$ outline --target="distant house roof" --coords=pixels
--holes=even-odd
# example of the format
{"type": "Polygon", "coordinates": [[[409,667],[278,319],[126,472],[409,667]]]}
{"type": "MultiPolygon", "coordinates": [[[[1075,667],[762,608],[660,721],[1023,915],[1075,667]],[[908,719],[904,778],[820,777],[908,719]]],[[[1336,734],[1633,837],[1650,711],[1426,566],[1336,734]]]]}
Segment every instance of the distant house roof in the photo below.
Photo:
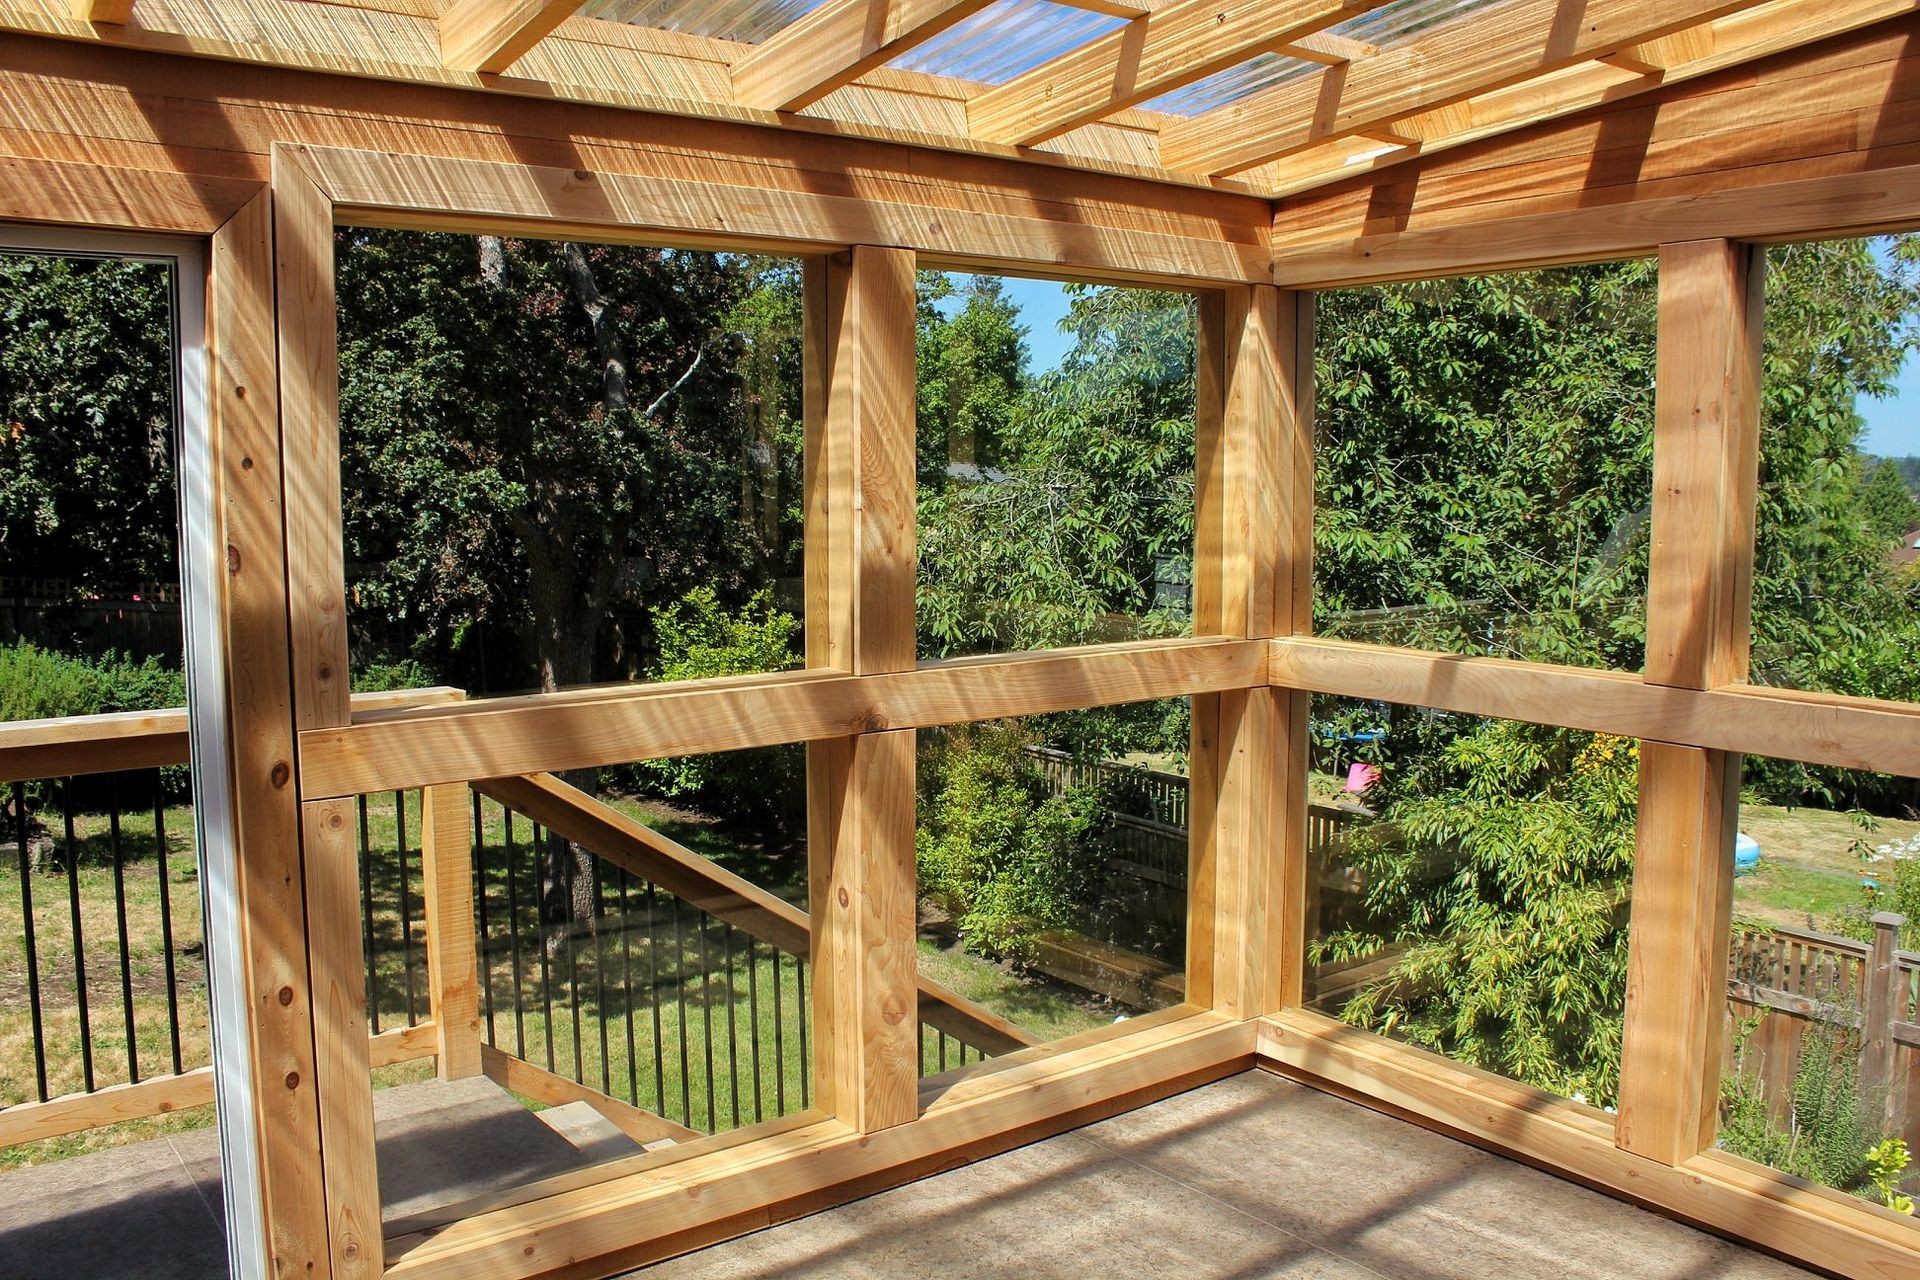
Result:
{"type": "Polygon", "coordinates": [[[1920,562],[1920,528],[1916,528],[1902,535],[1899,546],[1893,552],[1894,561],[1901,564],[1920,562]]]}

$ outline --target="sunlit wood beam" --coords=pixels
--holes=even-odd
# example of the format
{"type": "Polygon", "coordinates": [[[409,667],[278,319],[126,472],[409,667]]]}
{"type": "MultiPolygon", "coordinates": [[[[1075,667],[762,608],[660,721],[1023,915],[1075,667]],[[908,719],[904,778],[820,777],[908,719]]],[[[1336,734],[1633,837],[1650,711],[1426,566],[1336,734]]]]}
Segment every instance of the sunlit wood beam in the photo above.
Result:
{"type": "Polygon", "coordinates": [[[830,0],[773,35],[731,67],[735,99],[742,106],[795,112],[985,8],[992,0],[830,0]]]}
{"type": "Polygon", "coordinates": [[[1520,83],[1756,5],[1754,0],[1562,0],[1520,0],[1448,24],[1378,56],[1281,85],[1162,129],[1161,160],[1167,168],[1214,174],[1230,174],[1420,112],[1440,109],[1482,93],[1520,83]],[[1580,21],[1569,24],[1570,4],[1580,21]]]}
{"type": "Polygon", "coordinates": [[[491,73],[503,72],[580,7],[582,0],[458,0],[439,19],[441,49],[444,65],[456,70],[491,73]]]}
{"type": "Polygon", "coordinates": [[[1182,0],[1130,22],[1125,28],[1078,48],[968,102],[968,129],[976,139],[1021,145],[1035,145],[1088,122],[1182,86],[1287,43],[1302,40],[1342,20],[1377,6],[1369,0],[1182,0]]]}

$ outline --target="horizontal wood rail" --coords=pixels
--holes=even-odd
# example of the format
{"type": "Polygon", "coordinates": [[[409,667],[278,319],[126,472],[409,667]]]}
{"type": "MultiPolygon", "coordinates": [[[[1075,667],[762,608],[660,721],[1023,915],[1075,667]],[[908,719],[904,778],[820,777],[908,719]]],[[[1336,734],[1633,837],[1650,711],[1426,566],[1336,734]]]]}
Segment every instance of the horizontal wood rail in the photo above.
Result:
{"type": "Polygon", "coordinates": [[[331,798],[439,783],[563,771],[657,758],[827,739],[891,728],[917,728],[1255,687],[1267,682],[1265,641],[1174,639],[930,662],[910,671],[864,676],[821,670],[663,684],[625,685],[357,716],[350,726],[309,730],[299,735],[303,794],[331,798]]]}
{"type": "MultiPolygon", "coordinates": [[[[551,775],[541,774],[474,782],[477,791],[703,911],[791,955],[808,956],[812,945],[808,913],[551,775]]],[[[919,980],[919,1020],[989,1054],[1006,1054],[1034,1044],[1033,1038],[1014,1024],[923,976],[919,980]]]]}
{"type": "Polygon", "coordinates": [[[1903,775],[1920,775],[1920,705],[1738,684],[1703,691],[1651,684],[1636,674],[1545,665],[1497,658],[1458,656],[1344,641],[1295,637],[1271,641],[1270,679],[1281,687],[1608,733],[1669,743],[1903,775]]]}
{"type": "Polygon", "coordinates": [[[500,1050],[490,1045],[480,1046],[481,1071],[501,1087],[554,1106],[584,1102],[640,1145],[666,1141],[677,1142],[701,1138],[700,1133],[500,1050]]]}
{"type": "Polygon", "coordinates": [[[536,1276],[593,1259],[594,1274],[605,1274],[666,1258],[721,1238],[798,1217],[837,1202],[1047,1136],[1243,1070],[1253,1063],[1254,1025],[1191,1009],[1182,1016],[1142,1028],[1122,1022],[1097,1041],[1036,1048],[979,1066],[928,1103],[918,1119],[865,1135],[834,1119],[780,1131],[759,1140],[677,1159],[636,1158],[632,1173],[610,1168],[602,1181],[470,1218],[433,1232],[387,1240],[388,1276],[396,1280],[485,1276],[508,1280],[536,1276]]]}
{"type": "MultiPolygon", "coordinates": [[[[21,1103],[0,1110],[0,1148],[88,1130],[126,1121],[151,1117],[214,1102],[214,1069],[208,1065],[178,1074],[150,1077],[140,1081],[33,1102],[21,1103]]],[[[431,1021],[370,1036],[368,1047],[370,1064],[376,1068],[434,1055],[435,1029],[431,1021]]]]}
{"type": "MultiPolygon", "coordinates": [[[[187,711],[182,707],[155,711],[116,713],[0,723],[0,784],[97,773],[188,764],[189,758],[187,711]]],[[[354,714],[403,708],[416,708],[457,702],[465,696],[462,690],[446,686],[356,695],[352,699],[354,714]]]]}
{"type": "Polygon", "coordinates": [[[1268,1017],[1259,1024],[1257,1054],[1261,1066],[1387,1113],[1425,1125],[1750,1242],[1852,1276],[1891,1279],[1913,1276],[1915,1232],[1912,1220],[1859,1199],[1719,1152],[1707,1151],[1670,1166],[1617,1148],[1612,1118],[1600,1111],[1347,1025],[1308,1010],[1292,1010],[1268,1017]]]}

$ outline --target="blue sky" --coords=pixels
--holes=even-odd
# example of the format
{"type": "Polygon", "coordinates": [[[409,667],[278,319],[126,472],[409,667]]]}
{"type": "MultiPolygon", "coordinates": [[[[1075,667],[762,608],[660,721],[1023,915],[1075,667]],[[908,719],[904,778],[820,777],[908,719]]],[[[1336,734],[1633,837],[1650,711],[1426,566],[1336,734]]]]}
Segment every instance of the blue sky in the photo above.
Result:
{"type": "MultiPolygon", "coordinates": [[[[1862,397],[1857,405],[1867,425],[1861,447],[1868,452],[1885,456],[1920,455],[1920,358],[1909,357],[1896,382],[1894,393],[1886,398],[1862,397]]],[[[1067,313],[1069,299],[1060,283],[1008,277],[1005,282],[1009,294],[1019,306],[1021,322],[1027,327],[1032,372],[1039,373],[1056,367],[1071,343],[1059,330],[1059,323],[1067,313]]]]}
{"type": "Polygon", "coordinates": [[[1866,433],[1861,446],[1865,451],[1884,456],[1920,455],[1920,361],[1910,354],[1896,381],[1895,394],[1884,398],[1861,397],[1858,402],[1859,410],[1866,421],[1866,433]]]}

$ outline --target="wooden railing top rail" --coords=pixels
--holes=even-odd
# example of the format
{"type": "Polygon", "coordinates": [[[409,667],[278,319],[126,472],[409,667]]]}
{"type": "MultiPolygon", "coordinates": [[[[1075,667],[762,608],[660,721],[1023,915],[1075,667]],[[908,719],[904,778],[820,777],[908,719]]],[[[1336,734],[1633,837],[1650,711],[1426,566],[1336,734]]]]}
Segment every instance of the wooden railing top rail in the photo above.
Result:
{"type": "MultiPolygon", "coordinates": [[[[548,773],[474,781],[474,789],[715,917],[791,954],[806,956],[810,953],[811,935],[808,913],[548,773]]],[[[1013,1023],[922,976],[918,979],[920,1020],[992,1055],[1009,1052],[1032,1045],[1035,1039],[1013,1023]]]]}
{"type": "MultiPolygon", "coordinates": [[[[184,707],[159,710],[50,718],[0,723],[0,784],[76,775],[185,764],[189,761],[188,718],[184,707]]],[[[357,715],[454,703],[465,699],[463,689],[438,686],[414,689],[353,694],[352,711],[357,715]]]]}
{"type": "MultiPolygon", "coordinates": [[[[1734,935],[1765,939],[1771,937],[1793,942],[1802,942],[1864,960],[1870,951],[1870,943],[1861,940],[1783,925],[1766,924],[1755,927],[1735,922],[1734,935]]],[[[1902,967],[1920,967],[1920,952],[1896,950],[1894,954],[1896,962],[1902,967]]]]}

